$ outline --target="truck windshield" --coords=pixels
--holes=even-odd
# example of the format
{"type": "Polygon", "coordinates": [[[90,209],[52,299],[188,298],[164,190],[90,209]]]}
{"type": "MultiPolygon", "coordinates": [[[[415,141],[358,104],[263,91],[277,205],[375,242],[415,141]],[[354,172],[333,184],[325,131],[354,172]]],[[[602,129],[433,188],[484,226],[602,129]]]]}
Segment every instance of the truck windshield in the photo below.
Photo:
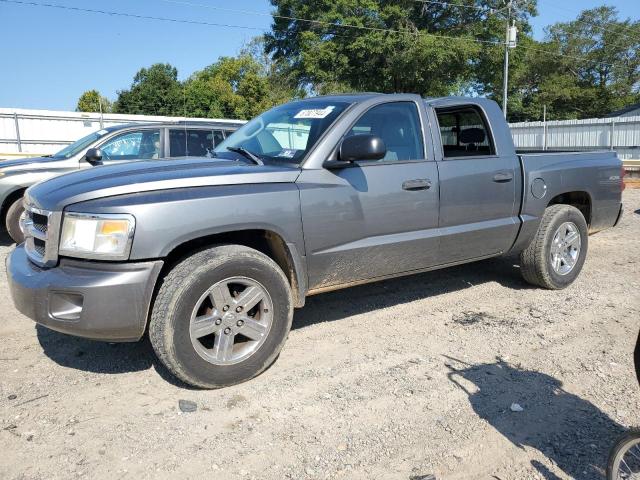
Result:
{"type": "Polygon", "coordinates": [[[276,107],[250,121],[215,148],[216,153],[228,152],[227,146],[234,149],[241,148],[267,161],[300,164],[306,154],[314,145],[320,137],[341,113],[348,107],[350,103],[344,102],[315,99],[290,103],[276,107]]]}
{"type": "Polygon", "coordinates": [[[53,155],[52,154],[52,158],[61,159],[67,159],[75,155],[84,149],[88,147],[109,132],[105,130],[99,130],[101,131],[94,132],[84,137],[69,145],[53,155]]]}

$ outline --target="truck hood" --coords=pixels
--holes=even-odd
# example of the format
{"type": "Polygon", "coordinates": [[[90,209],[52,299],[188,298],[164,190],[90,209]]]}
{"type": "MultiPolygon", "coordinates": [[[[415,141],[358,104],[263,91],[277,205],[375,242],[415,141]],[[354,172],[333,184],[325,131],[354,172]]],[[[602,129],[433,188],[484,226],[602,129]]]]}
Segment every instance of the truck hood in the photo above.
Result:
{"type": "Polygon", "coordinates": [[[193,159],[151,160],[97,167],[65,174],[37,184],[27,190],[26,197],[29,204],[38,208],[51,211],[60,211],[70,204],[100,198],[142,192],[181,188],[258,183],[293,183],[300,173],[300,169],[288,166],[253,165],[231,160],[199,158],[193,159]]]}

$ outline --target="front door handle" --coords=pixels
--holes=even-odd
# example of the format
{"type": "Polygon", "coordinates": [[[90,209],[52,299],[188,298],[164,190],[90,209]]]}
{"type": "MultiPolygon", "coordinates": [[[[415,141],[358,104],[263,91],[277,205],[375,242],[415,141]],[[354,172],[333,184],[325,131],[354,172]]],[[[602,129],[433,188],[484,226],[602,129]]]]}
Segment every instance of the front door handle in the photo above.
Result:
{"type": "Polygon", "coordinates": [[[505,183],[509,182],[513,180],[513,174],[512,174],[508,172],[498,172],[500,173],[495,174],[493,178],[493,181],[499,183],[505,183]]]}
{"type": "Polygon", "coordinates": [[[402,188],[407,191],[426,190],[431,187],[431,179],[415,179],[413,180],[407,180],[402,183],[402,188]]]}

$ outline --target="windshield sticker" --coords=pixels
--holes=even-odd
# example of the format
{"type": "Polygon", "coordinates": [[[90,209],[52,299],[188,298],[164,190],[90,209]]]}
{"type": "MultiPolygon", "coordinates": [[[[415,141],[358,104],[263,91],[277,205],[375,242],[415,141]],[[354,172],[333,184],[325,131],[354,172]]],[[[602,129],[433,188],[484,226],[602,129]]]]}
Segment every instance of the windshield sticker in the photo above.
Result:
{"type": "Polygon", "coordinates": [[[101,136],[107,134],[108,132],[108,130],[102,129],[97,132],[97,134],[101,136]]]}
{"type": "Polygon", "coordinates": [[[298,112],[294,117],[296,119],[322,119],[326,117],[334,110],[335,106],[328,106],[323,109],[304,109],[298,112]]]}
{"type": "Polygon", "coordinates": [[[278,157],[287,158],[293,158],[297,152],[297,150],[295,149],[282,149],[280,153],[276,156],[278,157]]]}

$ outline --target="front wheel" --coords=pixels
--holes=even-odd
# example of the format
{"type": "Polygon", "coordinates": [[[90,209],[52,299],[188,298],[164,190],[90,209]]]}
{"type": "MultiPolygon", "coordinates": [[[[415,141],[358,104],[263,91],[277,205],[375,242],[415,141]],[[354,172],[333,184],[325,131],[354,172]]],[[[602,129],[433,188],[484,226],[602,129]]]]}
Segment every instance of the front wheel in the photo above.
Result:
{"type": "Polygon", "coordinates": [[[549,289],[561,289],[570,285],[578,276],[583,266],[587,254],[588,244],[588,228],[584,217],[578,209],[572,206],[559,204],[548,207],[545,211],[537,231],[529,246],[520,254],[521,266],[521,272],[525,280],[534,285],[549,289]]]}
{"type": "Polygon", "coordinates": [[[607,467],[607,480],[622,480],[640,478],[640,431],[637,430],[629,432],[622,437],[611,450],[607,467]]]}
{"type": "Polygon", "coordinates": [[[165,277],[154,302],[149,327],[150,340],[159,359],[174,375],[186,383],[203,388],[217,388],[236,384],[253,378],[273,363],[285,342],[292,322],[293,310],[290,288],[284,273],[272,259],[251,248],[235,245],[223,245],[197,252],[176,265],[165,277]]]}
{"type": "Polygon", "coordinates": [[[5,225],[7,232],[13,241],[14,240],[17,244],[24,242],[25,237],[20,222],[21,215],[24,213],[23,198],[20,197],[8,207],[5,219],[5,225]]]}

